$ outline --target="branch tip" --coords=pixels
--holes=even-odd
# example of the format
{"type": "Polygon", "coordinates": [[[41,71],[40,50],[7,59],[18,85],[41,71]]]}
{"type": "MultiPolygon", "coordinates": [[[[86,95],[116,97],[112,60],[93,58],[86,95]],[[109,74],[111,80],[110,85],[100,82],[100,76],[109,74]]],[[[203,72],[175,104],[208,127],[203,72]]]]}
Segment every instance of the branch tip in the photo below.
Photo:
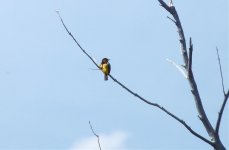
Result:
{"type": "Polygon", "coordinates": [[[176,21],[170,17],[168,16],[166,17],[176,24],[176,21]]]}
{"type": "Polygon", "coordinates": [[[175,62],[174,61],[167,58],[166,61],[170,62],[171,64],[179,70],[186,79],[188,78],[188,77],[184,69],[175,62]]]}
{"type": "Polygon", "coordinates": [[[226,96],[225,88],[224,84],[224,80],[223,75],[221,61],[220,59],[218,47],[216,47],[217,56],[218,60],[219,67],[221,79],[222,88],[224,96],[226,96]]]}
{"type": "Polygon", "coordinates": [[[101,150],[101,148],[99,136],[100,135],[96,134],[89,120],[89,123],[91,130],[94,135],[95,136],[96,136],[99,147],[100,150],[101,150]]]}

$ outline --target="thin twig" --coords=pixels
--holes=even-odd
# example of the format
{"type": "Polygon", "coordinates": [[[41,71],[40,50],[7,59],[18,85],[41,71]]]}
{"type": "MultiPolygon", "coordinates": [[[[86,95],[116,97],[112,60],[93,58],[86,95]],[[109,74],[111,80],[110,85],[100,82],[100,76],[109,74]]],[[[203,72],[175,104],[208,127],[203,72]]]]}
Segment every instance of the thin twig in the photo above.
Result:
{"type": "Polygon", "coordinates": [[[187,74],[183,68],[180,67],[182,66],[180,66],[172,60],[171,60],[167,58],[166,60],[176,67],[182,74],[186,79],[188,78],[187,74]]]}
{"type": "Polygon", "coordinates": [[[170,17],[168,16],[166,17],[176,24],[176,21],[170,17]]]}
{"type": "Polygon", "coordinates": [[[224,97],[226,94],[224,85],[224,81],[223,76],[221,63],[219,53],[218,47],[216,47],[217,55],[219,66],[221,78],[221,80],[223,91],[224,97]]]}
{"type": "Polygon", "coordinates": [[[65,29],[75,42],[84,54],[86,54],[89,59],[96,65],[96,67],[100,69],[99,67],[93,58],[84,50],[75,38],[68,29],[65,24],[61,16],[60,17],[60,13],[61,12],[57,11],[56,12],[58,15],[61,21],[63,26],[64,26],[65,29]]]}
{"type": "MultiPolygon", "coordinates": [[[[177,116],[173,114],[163,107],[156,103],[151,102],[145,99],[139,95],[128,88],[120,82],[110,74],[109,73],[109,77],[115,82],[131,94],[138,98],[142,101],[152,106],[154,106],[158,108],[179,122],[187,129],[193,134],[202,140],[206,142],[211,145],[212,144],[211,141],[208,140],[196,132],[181,119],[177,117],[177,116]]],[[[62,23],[66,30],[76,43],[80,48],[90,59],[95,65],[99,68],[99,67],[94,61],[90,55],[86,53],[86,52],[79,44],[74,37],[69,31],[65,25],[62,18],[61,17],[59,13],[60,12],[57,12],[62,23]]]]}
{"type": "Polygon", "coordinates": [[[94,132],[96,131],[94,131],[92,126],[89,120],[89,124],[92,132],[97,138],[97,140],[99,147],[100,150],[101,150],[100,139],[99,140],[99,135],[94,132]]]}

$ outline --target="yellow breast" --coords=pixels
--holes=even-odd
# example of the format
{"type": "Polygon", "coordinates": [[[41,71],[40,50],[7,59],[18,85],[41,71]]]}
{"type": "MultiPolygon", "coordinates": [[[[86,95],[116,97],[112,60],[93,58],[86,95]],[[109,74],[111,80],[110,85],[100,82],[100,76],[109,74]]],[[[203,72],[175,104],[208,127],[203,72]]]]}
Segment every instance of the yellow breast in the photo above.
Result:
{"type": "Polygon", "coordinates": [[[109,73],[109,66],[108,65],[110,64],[100,64],[100,68],[103,72],[104,74],[108,75],[109,73]]]}

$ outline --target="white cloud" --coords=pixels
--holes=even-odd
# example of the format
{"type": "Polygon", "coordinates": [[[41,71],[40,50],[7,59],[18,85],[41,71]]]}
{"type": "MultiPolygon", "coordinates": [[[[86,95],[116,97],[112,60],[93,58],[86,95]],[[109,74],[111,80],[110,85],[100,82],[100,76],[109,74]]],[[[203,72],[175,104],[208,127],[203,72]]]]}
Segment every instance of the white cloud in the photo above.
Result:
{"type": "MultiPolygon", "coordinates": [[[[100,141],[101,147],[104,150],[126,150],[125,145],[124,145],[127,138],[128,137],[126,133],[118,131],[117,131],[110,134],[99,134],[100,141]]],[[[95,136],[92,136],[81,140],[80,142],[76,142],[72,148],[70,149],[73,150],[99,150],[99,147],[97,139],[95,136]]]]}

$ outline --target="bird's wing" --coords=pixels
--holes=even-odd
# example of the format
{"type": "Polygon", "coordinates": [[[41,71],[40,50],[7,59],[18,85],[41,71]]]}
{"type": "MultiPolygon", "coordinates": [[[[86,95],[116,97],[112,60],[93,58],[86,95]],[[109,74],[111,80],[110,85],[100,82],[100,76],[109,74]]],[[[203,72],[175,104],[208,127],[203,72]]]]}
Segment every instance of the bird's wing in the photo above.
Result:
{"type": "Polygon", "coordinates": [[[108,67],[107,65],[108,69],[108,74],[109,74],[111,70],[111,66],[108,62],[108,67]]]}

